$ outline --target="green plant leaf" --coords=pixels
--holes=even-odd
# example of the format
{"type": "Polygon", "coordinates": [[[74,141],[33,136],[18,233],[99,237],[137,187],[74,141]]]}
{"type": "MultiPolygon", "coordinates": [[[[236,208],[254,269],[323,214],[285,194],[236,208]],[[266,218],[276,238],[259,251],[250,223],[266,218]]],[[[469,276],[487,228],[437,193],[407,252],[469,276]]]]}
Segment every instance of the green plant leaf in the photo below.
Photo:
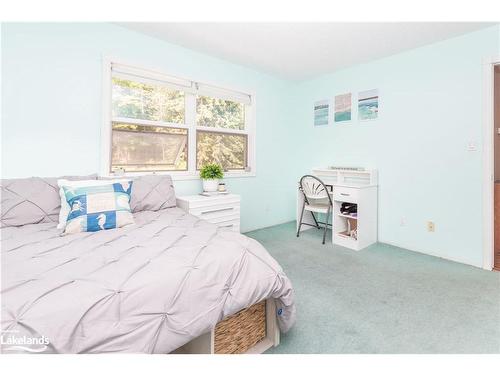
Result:
{"type": "Polygon", "coordinates": [[[200,170],[200,178],[205,180],[210,179],[222,179],[223,177],[223,170],[221,166],[217,164],[205,164],[200,170]]]}

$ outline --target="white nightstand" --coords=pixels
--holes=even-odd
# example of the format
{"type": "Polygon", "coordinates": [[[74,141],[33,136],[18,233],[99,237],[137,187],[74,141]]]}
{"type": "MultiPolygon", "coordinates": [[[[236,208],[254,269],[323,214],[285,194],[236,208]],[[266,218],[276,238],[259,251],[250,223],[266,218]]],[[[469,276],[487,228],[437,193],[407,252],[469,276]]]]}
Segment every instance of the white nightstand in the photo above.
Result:
{"type": "Polygon", "coordinates": [[[240,232],[240,196],[235,194],[211,196],[210,197],[198,195],[182,196],[177,197],[177,206],[190,214],[222,227],[228,227],[237,232],[240,232]]]}

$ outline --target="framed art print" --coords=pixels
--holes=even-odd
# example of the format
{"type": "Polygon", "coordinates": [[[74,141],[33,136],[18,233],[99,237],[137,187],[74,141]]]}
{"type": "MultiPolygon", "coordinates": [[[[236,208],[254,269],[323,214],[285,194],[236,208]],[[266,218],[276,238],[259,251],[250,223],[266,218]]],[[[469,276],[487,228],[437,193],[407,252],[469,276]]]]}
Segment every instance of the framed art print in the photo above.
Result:
{"type": "Polygon", "coordinates": [[[319,126],[328,125],[329,123],[330,102],[327,100],[322,100],[314,103],[314,126],[319,126]]]}
{"type": "Polygon", "coordinates": [[[337,122],[350,121],[352,117],[352,93],[348,93],[335,96],[334,103],[335,112],[334,113],[334,121],[337,122]]]}
{"type": "Polygon", "coordinates": [[[370,90],[359,92],[358,99],[358,119],[361,121],[369,120],[373,120],[378,118],[379,108],[379,98],[378,89],[370,90]]]}

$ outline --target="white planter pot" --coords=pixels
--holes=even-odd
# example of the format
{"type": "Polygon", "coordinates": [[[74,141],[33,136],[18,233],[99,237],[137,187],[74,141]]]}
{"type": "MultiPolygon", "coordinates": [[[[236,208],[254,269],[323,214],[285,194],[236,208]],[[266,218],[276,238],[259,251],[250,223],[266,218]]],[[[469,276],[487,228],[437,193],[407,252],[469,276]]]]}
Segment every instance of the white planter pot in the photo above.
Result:
{"type": "Polygon", "coordinates": [[[204,178],[203,183],[203,191],[208,192],[216,192],[218,188],[219,179],[215,179],[205,180],[204,178]]]}

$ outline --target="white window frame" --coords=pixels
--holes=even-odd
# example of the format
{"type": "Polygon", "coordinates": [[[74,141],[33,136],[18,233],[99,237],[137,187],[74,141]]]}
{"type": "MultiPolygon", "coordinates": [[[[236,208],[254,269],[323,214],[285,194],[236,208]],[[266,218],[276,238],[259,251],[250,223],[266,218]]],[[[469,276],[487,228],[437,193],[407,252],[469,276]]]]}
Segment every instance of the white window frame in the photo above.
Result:
{"type": "MultiPolygon", "coordinates": [[[[199,179],[199,173],[196,169],[196,144],[197,130],[218,133],[243,134],[247,136],[247,164],[250,170],[231,170],[224,173],[224,178],[245,177],[256,177],[256,97],[255,92],[251,90],[232,87],[224,87],[218,84],[203,80],[187,79],[167,73],[159,69],[151,69],[144,64],[130,63],[113,57],[103,56],[102,72],[102,88],[103,120],[100,139],[101,145],[100,172],[101,176],[114,176],[111,172],[111,153],[112,121],[131,122],[129,118],[112,118],[112,64],[126,65],[131,67],[163,76],[174,77],[180,81],[203,82],[199,84],[221,89],[244,93],[251,96],[251,104],[245,106],[245,130],[227,129],[212,127],[196,126],[196,111],[185,110],[185,124],[169,123],[144,120],[140,120],[140,123],[152,125],[165,126],[184,129],[188,129],[188,171],[156,171],[126,172],[124,176],[133,176],[153,174],[171,175],[173,180],[192,180],[199,179]]],[[[196,95],[187,94],[185,98],[185,108],[196,108],[196,95]]]]}

